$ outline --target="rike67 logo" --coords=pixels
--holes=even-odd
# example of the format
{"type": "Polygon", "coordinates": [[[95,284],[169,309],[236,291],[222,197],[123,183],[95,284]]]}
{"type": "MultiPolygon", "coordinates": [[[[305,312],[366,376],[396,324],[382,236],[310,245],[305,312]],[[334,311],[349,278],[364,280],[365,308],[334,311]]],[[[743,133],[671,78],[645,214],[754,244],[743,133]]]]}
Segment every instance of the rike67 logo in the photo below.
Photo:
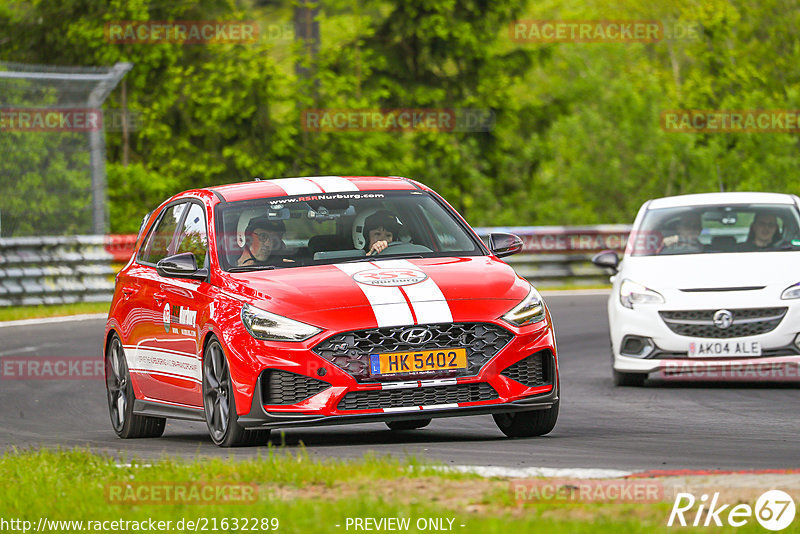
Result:
{"type": "Polygon", "coordinates": [[[666,526],[702,526],[706,527],[711,526],[721,527],[728,526],[737,528],[748,524],[754,517],[761,526],[772,531],[781,531],[791,524],[795,516],[795,504],[791,496],[781,490],[769,490],[762,494],[757,500],[754,508],[747,504],[723,504],[719,502],[719,492],[714,493],[709,500],[709,494],[703,494],[699,500],[691,493],[677,493],[668,521],[666,526]]]}

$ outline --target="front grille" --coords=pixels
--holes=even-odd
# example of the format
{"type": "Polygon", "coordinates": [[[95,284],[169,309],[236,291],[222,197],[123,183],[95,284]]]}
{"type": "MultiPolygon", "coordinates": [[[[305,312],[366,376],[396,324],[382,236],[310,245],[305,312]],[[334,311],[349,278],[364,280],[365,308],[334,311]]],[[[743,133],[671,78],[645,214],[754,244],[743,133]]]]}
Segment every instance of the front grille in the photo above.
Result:
{"type": "Polygon", "coordinates": [[[282,404],[289,405],[296,404],[321,392],[330,387],[330,383],[290,372],[278,370],[266,370],[262,375],[262,401],[266,404],[277,405],[282,404]]]}
{"type": "Polygon", "coordinates": [[[352,410],[407,407],[424,406],[489,400],[499,398],[497,393],[488,383],[474,383],[470,384],[458,384],[443,386],[420,387],[399,389],[389,389],[366,391],[348,392],[338,405],[338,410],[352,410]]]}
{"type": "Polygon", "coordinates": [[[361,382],[397,380],[406,380],[409,375],[394,375],[377,378],[370,377],[370,354],[409,351],[434,350],[445,348],[467,348],[467,369],[458,371],[436,371],[417,373],[413,376],[427,379],[476,375],[482,366],[498,353],[512,338],[514,334],[499,326],[486,323],[446,323],[414,326],[384,327],[343,333],[331,337],[314,347],[312,351],[345,371],[361,382]],[[430,338],[423,344],[417,345],[401,341],[400,334],[411,328],[416,330],[423,328],[430,332],[430,338]]]}
{"type": "Polygon", "coordinates": [[[522,384],[529,387],[534,387],[548,384],[552,382],[551,374],[552,358],[549,350],[543,350],[527,357],[512,365],[503,370],[501,374],[522,384]]]}
{"type": "Polygon", "coordinates": [[[731,338],[757,335],[766,333],[775,329],[784,317],[788,308],[784,307],[772,308],[729,309],[733,317],[731,325],[725,329],[720,328],[714,324],[713,316],[718,310],[714,309],[710,310],[661,311],[659,313],[667,326],[675,333],[683,336],[709,338],[731,338]]]}

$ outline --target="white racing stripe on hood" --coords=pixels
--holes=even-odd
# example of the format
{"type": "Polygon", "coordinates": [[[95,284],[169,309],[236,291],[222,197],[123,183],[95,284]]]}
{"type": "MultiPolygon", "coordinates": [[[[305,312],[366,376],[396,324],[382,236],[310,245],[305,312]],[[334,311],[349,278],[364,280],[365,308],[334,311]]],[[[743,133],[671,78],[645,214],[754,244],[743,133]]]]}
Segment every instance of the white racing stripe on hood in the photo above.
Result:
{"type": "Polygon", "coordinates": [[[280,187],[285,191],[288,196],[312,194],[318,194],[323,192],[319,186],[313,182],[304,178],[283,178],[283,179],[270,180],[271,183],[280,187]]]}
{"type": "MultiPolygon", "coordinates": [[[[358,286],[367,298],[375,315],[378,327],[391,326],[413,325],[414,323],[411,311],[405,298],[398,287],[374,286],[360,284],[352,280],[358,286]]],[[[336,264],[335,266],[352,277],[355,273],[377,269],[369,263],[356,263],[354,264],[336,264]]]]}
{"type": "MultiPolygon", "coordinates": [[[[437,323],[448,323],[453,321],[451,310],[440,288],[429,276],[426,280],[415,284],[398,287],[372,286],[355,282],[368,299],[373,310],[379,327],[437,323]],[[410,302],[417,320],[415,324],[408,303],[410,302]],[[408,298],[403,297],[403,291],[408,298]]],[[[422,271],[419,267],[406,260],[384,260],[374,263],[337,264],[336,267],[352,277],[356,273],[369,270],[388,269],[411,269],[422,271]]]]}
{"type": "Polygon", "coordinates": [[[337,176],[321,176],[317,177],[309,177],[308,179],[317,185],[326,193],[346,192],[353,191],[359,191],[358,187],[350,181],[344,178],[337,176]]]}
{"type": "MultiPolygon", "coordinates": [[[[453,321],[451,310],[441,290],[429,276],[425,281],[402,287],[413,307],[418,324],[441,323],[448,323],[453,321]]],[[[407,260],[387,260],[379,262],[380,267],[423,270],[407,260]]]]}

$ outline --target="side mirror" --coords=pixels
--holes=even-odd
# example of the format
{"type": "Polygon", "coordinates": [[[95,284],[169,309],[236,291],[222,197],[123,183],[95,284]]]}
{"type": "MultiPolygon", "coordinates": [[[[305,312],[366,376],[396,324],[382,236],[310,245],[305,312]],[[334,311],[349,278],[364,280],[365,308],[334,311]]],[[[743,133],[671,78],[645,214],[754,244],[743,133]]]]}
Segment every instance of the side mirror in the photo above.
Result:
{"type": "Polygon", "coordinates": [[[178,254],[166,257],[159,261],[156,266],[157,273],[163,277],[174,278],[185,278],[199,280],[205,280],[208,275],[208,269],[198,269],[196,259],[193,253],[188,252],[178,254]]]}
{"type": "Polygon", "coordinates": [[[615,274],[618,270],[619,262],[619,257],[615,250],[605,250],[595,255],[591,260],[593,264],[599,267],[612,269],[615,274]]]}
{"type": "Polygon", "coordinates": [[[523,240],[518,236],[513,234],[501,233],[493,233],[489,235],[489,249],[498,257],[506,257],[517,253],[521,251],[523,246],[523,240]]]}

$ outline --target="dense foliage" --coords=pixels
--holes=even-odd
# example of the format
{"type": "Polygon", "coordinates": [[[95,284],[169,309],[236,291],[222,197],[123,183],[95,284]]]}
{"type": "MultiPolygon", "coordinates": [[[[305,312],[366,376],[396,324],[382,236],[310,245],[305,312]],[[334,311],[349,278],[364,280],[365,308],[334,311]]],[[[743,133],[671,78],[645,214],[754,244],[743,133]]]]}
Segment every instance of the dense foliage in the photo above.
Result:
{"type": "MultiPolygon", "coordinates": [[[[0,0],[0,61],[69,65],[109,65],[122,60],[136,64],[126,79],[128,108],[142,113],[141,127],[130,134],[129,161],[123,162],[123,140],[119,133],[107,133],[111,232],[135,232],[143,213],[171,194],[192,187],[266,177],[309,175],[403,175],[419,179],[441,192],[475,225],[581,224],[630,222],[642,201],[657,196],[724,189],[798,192],[798,135],[787,133],[675,133],[662,131],[658,120],[663,109],[800,109],[800,8],[793,0],[598,1],[450,0],[321,0],[319,54],[311,59],[285,28],[292,25],[293,3],[289,0],[199,0],[173,3],[136,0],[0,0]],[[308,132],[301,127],[302,110],[322,108],[479,108],[493,111],[496,123],[490,132],[308,132]],[[681,34],[652,43],[518,43],[511,39],[509,22],[519,19],[604,20],[636,19],[661,21],[681,34]],[[262,31],[256,44],[110,44],[104,37],[105,22],[134,20],[258,20],[262,31]],[[297,61],[308,67],[311,77],[297,76],[297,61]]],[[[0,176],[0,194],[39,187],[48,181],[35,173],[15,174],[5,165],[0,176]]],[[[120,108],[120,87],[110,97],[108,107],[120,108]]],[[[7,132],[0,132],[0,158],[4,143],[14,142],[7,132]]]]}

